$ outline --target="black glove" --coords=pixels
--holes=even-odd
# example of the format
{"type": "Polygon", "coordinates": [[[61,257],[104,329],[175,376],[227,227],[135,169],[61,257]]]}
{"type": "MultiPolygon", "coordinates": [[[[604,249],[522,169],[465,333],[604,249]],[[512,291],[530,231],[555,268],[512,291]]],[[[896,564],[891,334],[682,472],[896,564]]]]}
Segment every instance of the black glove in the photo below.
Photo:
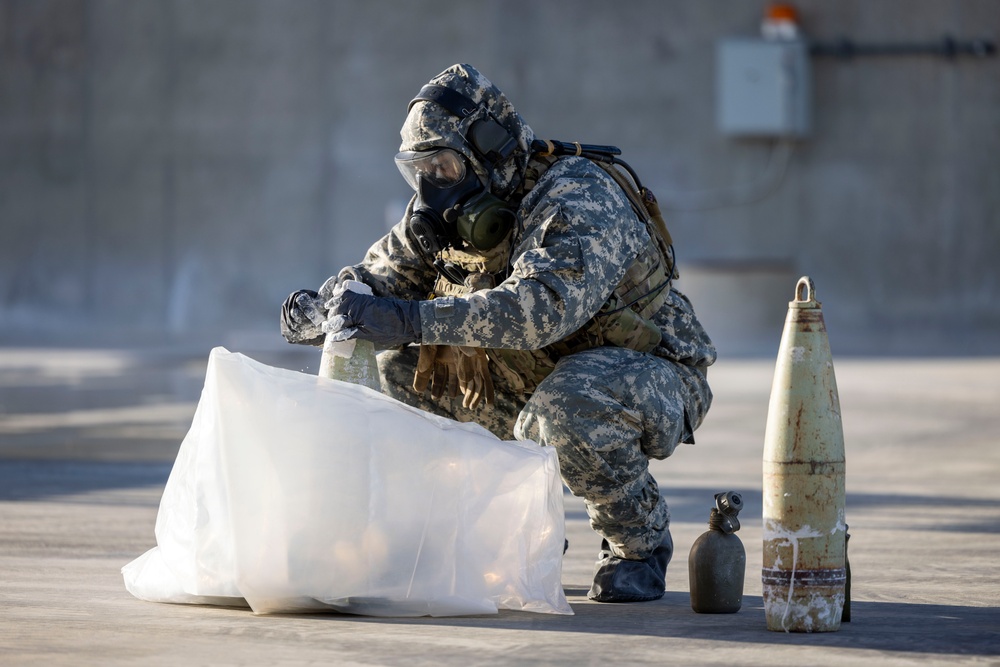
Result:
{"type": "Polygon", "coordinates": [[[324,345],[325,335],[320,327],[324,318],[321,302],[317,301],[318,293],[311,290],[299,290],[291,294],[284,302],[281,307],[280,328],[282,335],[288,343],[319,346],[324,345]],[[311,318],[310,314],[320,317],[318,323],[311,318]]]}
{"type": "Polygon", "coordinates": [[[382,348],[396,347],[419,341],[421,336],[419,310],[419,301],[364,295],[341,289],[326,305],[328,309],[328,319],[323,329],[332,335],[334,341],[357,339],[367,340],[382,348]]]}

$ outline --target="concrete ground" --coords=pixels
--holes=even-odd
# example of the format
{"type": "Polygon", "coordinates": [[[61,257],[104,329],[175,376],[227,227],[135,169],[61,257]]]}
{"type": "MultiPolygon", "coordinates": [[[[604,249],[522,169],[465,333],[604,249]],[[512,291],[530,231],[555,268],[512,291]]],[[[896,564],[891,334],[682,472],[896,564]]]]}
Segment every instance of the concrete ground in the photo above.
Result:
{"type": "MultiPolygon", "coordinates": [[[[1000,665],[1000,358],[936,359],[835,359],[848,455],[847,504],[853,579],[852,621],[836,633],[805,635],[766,631],[761,599],[761,451],[774,360],[721,360],[710,375],[717,399],[697,443],[653,467],[672,508],[676,552],[662,601],[628,605],[601,605],[585,599],[600,539],[590,531],[580,501],[566,496],[568,547],[562,579],[575,616],[550,616],[519,612],[464,618],[377,619],[333,614],[256,616],[246,610],[154,604],[136,600],[125,591],[119,569],[151,546],[158,501],[179,444],[189,424],[202,383],[207,351],[0,349],[0,659],[2,665],[236,664],[449,665],[488,664],[622,665],[644,664],[793,665],[1000,665]],[[739,534],[748,550],[744,608],[734,615],[698,615],[689,606],[686,556],[694,540],[704,531],[714,492],[740,490],[747,501],[739,534]]],[[[247,354],[272,365],[315,372],[314,349],[247,354]]]]}

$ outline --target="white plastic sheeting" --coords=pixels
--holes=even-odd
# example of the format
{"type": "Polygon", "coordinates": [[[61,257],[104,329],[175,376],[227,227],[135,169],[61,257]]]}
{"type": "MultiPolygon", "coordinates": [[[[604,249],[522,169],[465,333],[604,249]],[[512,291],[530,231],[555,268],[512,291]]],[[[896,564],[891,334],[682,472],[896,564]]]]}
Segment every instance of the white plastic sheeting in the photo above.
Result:
{"type": "Polygon", "coordinates": [[[202,396],[165,488],[155,526],[157,546],[123,568],[126,589],[137,597],[149,601],[248,606],[256,613],[332,611],[384,616],[453,615],[495,613],[499,608],[572,615],[561,586],[564,521],[561,484],[555,451],[530,442],[502,441],[477,424],[462,424],[418,410],[363,387],[268,366],[218,347],[211,352],[202,396]]]}

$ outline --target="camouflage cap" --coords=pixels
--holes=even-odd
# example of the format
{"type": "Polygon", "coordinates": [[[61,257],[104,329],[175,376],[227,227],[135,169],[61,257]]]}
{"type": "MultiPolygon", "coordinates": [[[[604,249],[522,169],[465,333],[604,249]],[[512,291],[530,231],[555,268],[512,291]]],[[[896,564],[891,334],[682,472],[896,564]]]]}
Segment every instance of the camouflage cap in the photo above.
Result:
{"type": "Polygon", "coordinates": [[[478,111],[462,120],[434,102],[421,101],[412,105],[400,133],[402,139],[399,151],[420,151],[440,147],[450,147],[460,152],[469,160],[480,179],[495,196],[508,197],[521,183],[527,164],[534,133],[502,92],[475,68],[466,64],[455,64],[428,82],[449,88],[467,97],[478,104],[478,111]],[[491,170],[474,152],[465,138],[473,122],[491,116],[498,122],[516,139],[517,147],[511,157],[491,170]]]}

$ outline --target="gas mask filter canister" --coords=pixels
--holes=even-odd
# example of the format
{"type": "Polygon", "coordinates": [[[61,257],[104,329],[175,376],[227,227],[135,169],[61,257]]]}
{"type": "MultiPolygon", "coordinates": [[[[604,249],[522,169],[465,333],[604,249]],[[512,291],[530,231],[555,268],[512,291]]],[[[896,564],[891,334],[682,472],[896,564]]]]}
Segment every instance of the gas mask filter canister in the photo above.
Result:
{"type": "Polygon", "coordinates": [[[443,148],[430,151],[403,152],[396,155],[396,164],[407,183],[416,191],[417,196],[410,222],[411,229],[425,251],[436,252],[446,245],[461,238],[479,251],[492,249],[506,237],[515,220],[515,214],[505,202],[488,192],[462,155],[452,149],[443,148]]]}

